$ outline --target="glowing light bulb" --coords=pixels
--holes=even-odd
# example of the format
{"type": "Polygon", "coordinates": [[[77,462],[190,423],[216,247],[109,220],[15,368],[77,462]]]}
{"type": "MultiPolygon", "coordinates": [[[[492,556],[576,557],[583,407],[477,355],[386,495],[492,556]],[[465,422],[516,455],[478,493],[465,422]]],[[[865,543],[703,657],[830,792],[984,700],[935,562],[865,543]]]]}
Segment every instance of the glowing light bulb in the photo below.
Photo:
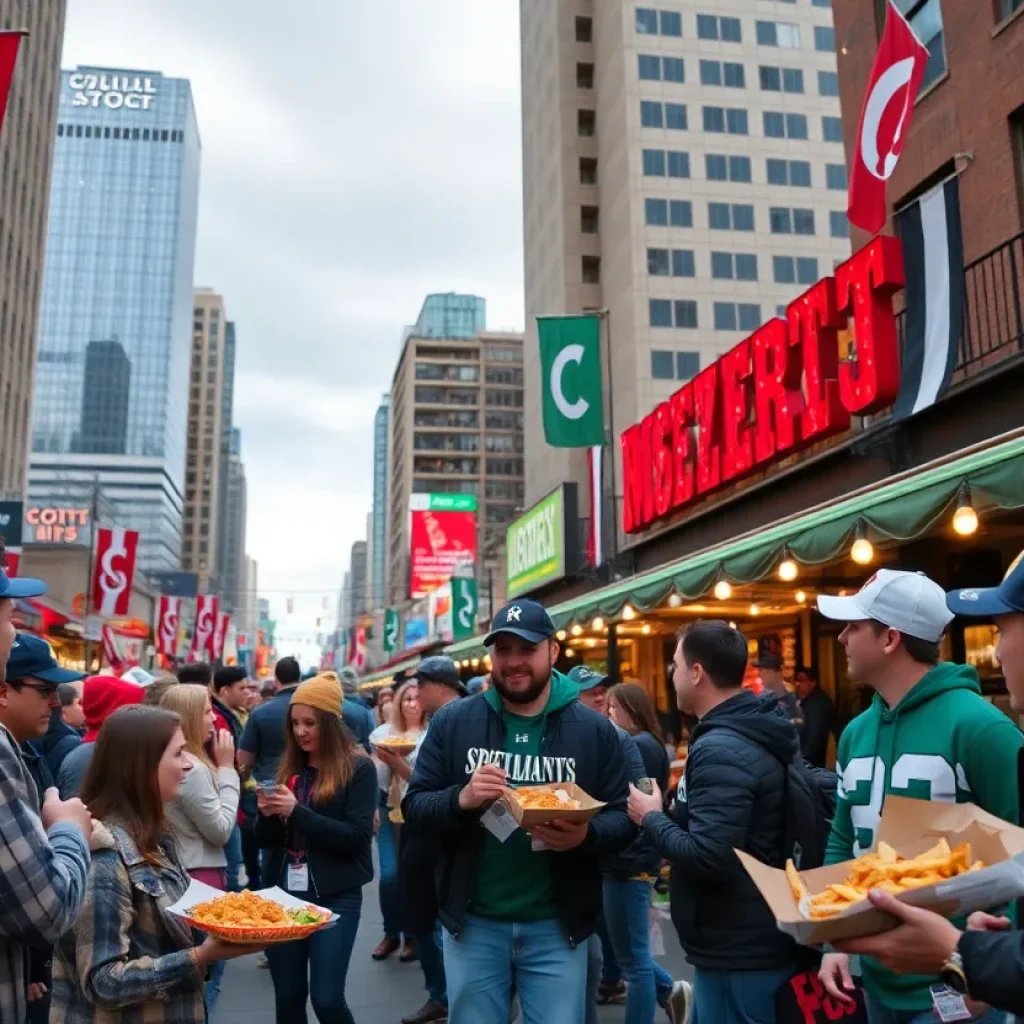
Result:
{"type": "Polygon", "coordinates": [[[796,561],[789,557],[779,564],[778,573],[779,578],[784,582],[791,582],[796,579],[799,570],[796,561]]]}
{"type": "Polygon", "coordinates": [[[571,634],[574,638],[580,636],[583,632],[583,628],[578,624],[574,624],[571,629],[571,634]]]}
{"type": "Polygon", "coordinates": [[[622,609],[622,617],[624,621],[630,621],[636,618],[636,613],[632,606],[627,603],[622,609]]]}
{"type": "Polygon", "coordinates": [[[858,538],[852,545],[850,554],[853,561],[858,564],[863,565],[869,565],[874,559],[874,548],[870,541],[865,538],[858,538]]]}
{"type": "Polygon", "coordinates": [[[979,524],[978,516],[972,505],[968,502],[959,506],[955,511],[952,522],[954,530],[958,535],[965,537],[971,536],[977,531],[979,524]]]}
{"type": "Polygon", "coordinates": [[[574,651],[571,647],[567,647],[564,652],[566,657],[570,659],[574,657],[574,651]]]}
{"type": "Polygon", "coordinates": [[[713,591],[715,598],[721,601],[728,600],[732,595],[732,587],[726,580],[721,580],[716,583],[713,591]]]}
{"type": "Polygon", "coordinates": [[[473,658],[470,663],[472,668],[477,668],[480,664],[480,658],[473,658]]]}
{"type": "Polygon", "coordinates": [[[600,631],[604,629],[605,625],[603,618],[598,616],[593,619],[591,625],[591,629],[595,631],[600,631]]]}
{"type": "Polygon", "coordinates": [[[565,641],[567,635],[565,630],[559,630],[556,634],[557,639],[561,642],[561,641],[565,641]]]}
{"type": "Polygon", "coordinates": [[[682,602],[682,598],[677,593],[672,593],[668,599],[668,605],[673,608],[677,608],[681,606],[682,602]]]}
{"type": "Polygon", "coordinates": [[[596,647],[598,641],[594,638],[587,638],[584,642],[587,647],[590,648],[596,647]]]}
{"type": "Polygon", "coordinates": [[[760,607],[755,603],[751,603],[749,610],[749,614],[756,617],[760,615],[760,607]]]}
{"type": "Polygon", "coordinates": [[[806,593],[801,590],[797,591],[795,596],[797,603],[802,604],[806,603],[807,597],[806,593]]]}
{"type": "Polygon", "coordinates": [[[649,623],[645,623],[643,626],[641,631],[643,635],[650,635],[651,631],[651,626],[649,623]]]}

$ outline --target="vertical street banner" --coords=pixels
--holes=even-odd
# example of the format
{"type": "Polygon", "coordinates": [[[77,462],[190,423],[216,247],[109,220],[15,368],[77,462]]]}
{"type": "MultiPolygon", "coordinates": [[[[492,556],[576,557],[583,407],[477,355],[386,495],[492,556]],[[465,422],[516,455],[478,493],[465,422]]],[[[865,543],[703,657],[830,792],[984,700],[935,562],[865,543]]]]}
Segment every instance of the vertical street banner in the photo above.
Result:
{"type": "Polygon", "coordinates": [[[214,634],[216,630],[219,607],[219,602],[217,597],[213,595],[200,595],[197,599],[196,612],[192,643],[190,651],[190,661],[202,661],[212,657],[214,634]]]}
{"type": "Polygon", "coordinates": [[[594,446],[588,449],[588,478],[591,515],[587,543],[587,563],[595,568],[604,562],[603,542],[604,518],[603,512],[604,500],[602,477],[604,446],[594,446]]]}
{"type": "Polygon", "coordinates": [[[217,618],[212,641],[212,656],[213,660],[219,661],[223,659],[226,640],[230,624],[230,615],[225,612],[219,612],[217,618]]]}
{"type": "Polygon", "coordinates": [[[127,530],[121,527],[107,528],[97,528],[94,553],[93,576],[91,583],[92,610],[102,618],[124,615],[128,614],[139,536],[138,531],[127,530]]]}
{"type": "Polygon", "coordinates": [[[159,604],[158,622],[156,632],[157,650],[158,654],[167,659],[175,659],[177,655],[178,639],[182,598],[165,595],[161,595],[159,604]]]}
{"type": "Polygon", "coordinates": [[[456,577],[451,580],[452,594],[452,640],[457,641],[468,639],[475,635],[478,606],[477,579],[456,577]]]}
{"type": "Polygon", "coordinates": [[[26,33],[19,31],[2,31],[0,35],[0,130],[2,128],[5,117],[8,100],[20,46],[23,37],[26,33]]]}
{"type": "Polygon", "coordinates": [[[893,408],[893,421],[898,421],[926,409],[937,401],[949,386],[957,361],[964,323],[965,293],[964,253],[957,177],[951,177],[897,214],[897,224],[903,247],[905,278],[906,320],[899,394],[893,408]]]}
{"type": "Polygon", "coordinates": [[[537,317],[540,351],[543,425],[546,442],[553,447],[582,448],[605,444],[605,433],[600,345],[600,318],[596,315],[565,317],[537,317]]]}
{"type": "Polygon", "coordinates": [[[885,27],[868,81],[860,118],[849,182],[848,217],[851,223],[872,234],[879,232],[886,223],[886,185],[897,164],[909,132],[914,104],[921,86],[929,54],[899,10],[890,0],[886,5],[885,27]]]}
{"type": "Polygon", "coordinates": [[[398,611],[393,608],[385,609],[382,644],[384,653],[391,655],[399,648],[400,630],[400,617],[398,611]]]}

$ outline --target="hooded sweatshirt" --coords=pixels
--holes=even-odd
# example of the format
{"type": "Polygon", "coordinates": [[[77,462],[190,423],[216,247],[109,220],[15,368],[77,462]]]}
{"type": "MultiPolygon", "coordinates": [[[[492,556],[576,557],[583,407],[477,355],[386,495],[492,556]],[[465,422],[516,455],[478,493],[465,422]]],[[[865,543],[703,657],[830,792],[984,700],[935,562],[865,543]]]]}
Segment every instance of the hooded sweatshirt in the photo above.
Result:
{"type": "Polygon", "coordinates": [[[57,781],[61,799],[67,799],[78,796],[94,750],[94,743],[105,720],[115,711],[124,706],[141,703],[145,692],[144,688],[113,676],[97,675],[86,679],[83,688],[82,705],[86,723],[86,730],[82,743],[66,756],[61,766],[57,781]]]}
{"type": "MultiPolygon", "coordinates": [[[[983,698],[974,668],[946,662],[933,668],[891,709],[877,693],[868,709],[849,724],[839,741],[837,806],[826,855],[828,865],[872,851],[877,841],[877,828],[887,794],[945,802],[972,802],[1008,822],[1018,822],[1017,760],[1023,737],[1014,723],[983,698]]],[[[861,959],[865,986],[878,1000],[891,1009],[921,1011],[933,1008],[928,986],[937,982],[936,978],[894,975],[870,958],[861,959]]]]}

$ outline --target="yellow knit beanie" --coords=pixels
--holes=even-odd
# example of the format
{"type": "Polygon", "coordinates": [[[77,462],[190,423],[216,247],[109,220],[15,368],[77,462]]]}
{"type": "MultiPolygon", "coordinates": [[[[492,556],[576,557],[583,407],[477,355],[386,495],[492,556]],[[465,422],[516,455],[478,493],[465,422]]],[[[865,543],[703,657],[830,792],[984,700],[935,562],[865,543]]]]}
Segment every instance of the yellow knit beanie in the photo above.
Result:
{"type": "Polygon", "coordinates": [[[343,694],[336,675],[332,673],[325,673],[301,683],[294,692],[290,700],[290,705],[298,704],[315,708],[341,717],[343,694]]]}

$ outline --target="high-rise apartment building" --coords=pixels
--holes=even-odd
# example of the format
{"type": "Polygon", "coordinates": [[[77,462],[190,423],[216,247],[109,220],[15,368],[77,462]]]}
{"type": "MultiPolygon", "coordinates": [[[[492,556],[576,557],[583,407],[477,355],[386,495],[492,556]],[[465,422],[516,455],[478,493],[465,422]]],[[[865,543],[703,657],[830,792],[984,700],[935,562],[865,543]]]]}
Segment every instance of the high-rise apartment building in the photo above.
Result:
{"type": "Polygon", "coordinates": [[[221,593],[223,581],[218,578],[217,569],[223,562],[218,546],[224,535],[221,523],[226,495],[222,481],[229,468],[222,463],[224,395],[227,366],[227,323],[223,298],[209,288],[197,288],[194,293],[193,328],[188,414],[182,556],[182,568],[199,574],[200,587],[212,593],[221,593]]]}
{"type": "Polygon", "coordinates": [[[469,338],[486,328],[486,301],[483,297],[454,293],[429,294],[424,301],[416,323],[409,331],[419,337],[436,338],[469,338]]]}
{"type": "Polygon", "coordinates": [[[349,612],[352,621],[345,625],[350,625],[355,622],[358,617],[365,614],[369,611],[367,596],[368,572],[368,546],[366,540],[359,540],[352,544],[350,555],[350,591],[351,597],[349,612]]]}
{"type": "Polygon", "coordinates": [[[61,74],[33,412],[29,488],[32,503],[84,501],[97,483],[115,505],[122,524],[140,530],[139,565],[144,570],[172,570],[180,567],[193,271],[201,146],[189,82],[150,71],[81,67],[61,74]]]}
{"type": "Polygon", "coordinates": [[[227,468],[223,475],[226,481],[223,511],[219,518],[221,525],[218,558],[221,567],[218,572],[222,602],[226,611],[236,614],[243,610],[247,585],[245,563],[247,503],[247,484],[241,449],[241,431],[234,427],[230,432],[230,443],[227,468]]]}
{"type": "Polygon", "coordinates": [[[409,597],[410,501],[412,494],[464,493],[478,497],[478,578],[485,581],[487,571],[502,576],[505,530],[523,504],[523,340],[521,335],[480,331],[468,338],[407,337],[393,378],[389,450],[388,533],[388,605],[400,604],[409,597]]]}
{"type": "Polygon", "coordinates": [[[372,610],[387,606],[386,586],[387,582],[387,536],[388,442],[390,411],[390,395],[383,395],[374,420],[373,501],[371,516],[371,528],[369,536],[371,553],[371,563],[370,567],[372,610]]]}
{"type": "Polygon", "coordinates": [[[0,276],[0,498],[21,499],[25,493],[31,410],[37,348],[37,334],[60,74],[60,57],[67,0],[0,0],[0,24],[6,29],[26,29],[30,33],[22,41],[9,97],[5,129],[0,135],[0,252],[5,260],[0,276]]]}
{"type": "MultiPolygon", "coordinates": [[[[235,366],[236,326],[231,320],[224,324],[224,357],[223,384],[221,395],[220,473],[218,483],[220,508],[226,510],[228,506],[228,493],[233,465],[233,456],[237,454],[237,468],[241,467],[240,434],[236,440],[233,435],[233,405],[235,366]],[[234,451],[237,444],[238,452],[234,451]]],[[[230,570],[227,561],[238,556],[237,544],[241,543],[244,555],[244,520],[241,537],[228,535],[228,517],[222,514],[218,519],[217,553],[216,576],[222,583],[222,596],[228,596],[225,582],[230,570]]],[[[242,469],[242,478],[244,487],[244,469],[242,469]]]]}
{"type": "Polygon", "coordinates": [[[613,450],[618,461],[618,435],[822,276],[849,253],[845,166],[830,0],[767,4],[760,0],[662,0],[655,4],[602,0],[521,0],[526,330],[525,358],[526,500],[530,505],[563,481],[577,481],[587,493],[584,451],[548,448],[543,438],[536,317],[605,309],[603,362],[609,381],[613,450]]]}

